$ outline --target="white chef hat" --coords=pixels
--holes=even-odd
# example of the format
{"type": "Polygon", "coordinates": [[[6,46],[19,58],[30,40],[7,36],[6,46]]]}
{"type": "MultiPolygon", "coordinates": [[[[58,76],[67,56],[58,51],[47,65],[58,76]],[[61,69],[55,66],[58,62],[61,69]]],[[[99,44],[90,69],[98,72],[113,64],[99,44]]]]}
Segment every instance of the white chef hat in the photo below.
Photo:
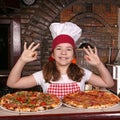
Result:
{"type": "Polygon", "coordinates": [[[81,32],[82,32],[81,28],[75,24],[71,22],[67,22],[63,23],[53,23],[51,24],[49,29],[50,29],[52,37],[53,37],[52,49],[54,49],[58,44],[63,43],[69,43],[74,47],[75,47],[75,43],[79,38],[81,36],[81,32]]]}

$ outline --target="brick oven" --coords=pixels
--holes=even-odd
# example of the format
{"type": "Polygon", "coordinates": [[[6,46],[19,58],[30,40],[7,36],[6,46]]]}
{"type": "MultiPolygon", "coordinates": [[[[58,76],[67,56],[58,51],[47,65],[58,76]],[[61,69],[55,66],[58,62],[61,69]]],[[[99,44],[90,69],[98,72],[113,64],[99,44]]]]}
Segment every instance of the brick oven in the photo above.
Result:
{"type": "MultiPolygon", "coordinates": [[[[61,22],[70,21],[75,23],[81,27],[82,29],[82,35],[75,45],[79,46],[82,42],[88,42],[93,44],[99,49],[100,56],[103,62],[106,63],[110,62],[113,63],[116,57],[116,50],[114,50],[118,48],[118,9],[120,5],[120,4],[117,0],[116,2],[112,0],[108,1],[94,0],[70,0],[62,1],[60,0],[56,1],[52,0],[45,1],[37,0],[35,5],[30,6],[26,6],[23,4],[21,4],[20,9],[15,11],[11,14],[3,15],[0,16],[0,19],[9,19],[11,20],[15,18],[20,18],[20,23],[21,29],[20,33],[21,35],[19,39],[20,40],[22,40],[17,43],[21,43],[20,47],[22,52],[24,42],[26,41],[29,45],[32,41],[36,42],[40,42],[41,46],[39,50],[39,57],[38,61],[33,62],[26,65],[24,69],[23,74],[30,74],[41,69],[43,64],[47,62],[51,49],[52,38],[50,34],[49,27],[49,25],[53,22],[61,22]],[[115,53],[110,56],[108,55],[112,53],[115,53]]],[[[11,38],[11,43],[13,42],[11,38]]],[[[78,62],[79,60],[81,58],[78,58],[78,62]]],[[[12,64],[11,67],[13,66],[12,64]]]]}
{"type": "Polygon", "coordinates": [[[103,3],[95,3],[91,1],[87,2],[87,1],[80,3],[82,2],[78,1],[77,2],[65,8],[61,11],[60,16],[62,22],[67,21],[71,21],[75,23],[81,27],[82,29],[82,35],[75,45],[77,45],[77,49],[76,49],[78,65],[86,67],[94,71],[96,71],[84,61],[84,57],[83,59],[84,54],[82,50],[81,48],[80,50],[80,45],[90,44],[92,46],[96,46],[98,50],[98,53],[103,63],[114,63],[116,56],[118,52],[117,46],[118,42],[118,9],[116,6],[112,5],[109,6],[109,4],[107,5],[103,3]],[[109,16],[113,16],[114,19],[112,19],[112,17],[109,16]],[[111,11],[114,10],[114,13],[111,11]]]}

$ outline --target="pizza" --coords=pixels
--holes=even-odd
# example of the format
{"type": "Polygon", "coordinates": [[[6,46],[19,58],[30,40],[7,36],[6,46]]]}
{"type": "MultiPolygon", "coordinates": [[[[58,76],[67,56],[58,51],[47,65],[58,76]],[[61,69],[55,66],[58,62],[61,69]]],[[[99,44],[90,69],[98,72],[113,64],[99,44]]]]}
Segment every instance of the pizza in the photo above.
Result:
{"type": "Polygon", "coordinates": [[[0,98],[0,105],[1,107],[6,109],[8,110],[20,112],[35,112],[48,110],[57,108],[61,103],[61,100],[54,95],[50,94],[46,94],[41,92],[35,91],[18,91],[14,93],[9,94],[11,93],[5,95],[0,98]]]}
{"type": "Polygon", "coordinates": [[[106,108],[112,106],[113,106],[119,103],[120,99],[119,97],[112,93],[108,91],[92,90],[89,91],[81,92],[80,91],[73,93],[68,94],[64,96],[63,101],[64,104],[70,107],[81,108],[106,108]]]}

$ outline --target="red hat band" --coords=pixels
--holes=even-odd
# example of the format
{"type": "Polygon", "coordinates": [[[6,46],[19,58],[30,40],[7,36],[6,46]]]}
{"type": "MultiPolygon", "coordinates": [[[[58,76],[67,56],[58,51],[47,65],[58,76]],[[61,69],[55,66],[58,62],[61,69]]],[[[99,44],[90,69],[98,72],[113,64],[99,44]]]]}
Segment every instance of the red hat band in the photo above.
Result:
{"type": "Polygon", "coordinates": [[[52,45],[52,49],[54,49],[58,44],[63,43],[70,43],[73,47],[74,49],[75,45],[73,38],[68,35],[62,35],[64,34],[57,36],[53,41],[52,45]]]}

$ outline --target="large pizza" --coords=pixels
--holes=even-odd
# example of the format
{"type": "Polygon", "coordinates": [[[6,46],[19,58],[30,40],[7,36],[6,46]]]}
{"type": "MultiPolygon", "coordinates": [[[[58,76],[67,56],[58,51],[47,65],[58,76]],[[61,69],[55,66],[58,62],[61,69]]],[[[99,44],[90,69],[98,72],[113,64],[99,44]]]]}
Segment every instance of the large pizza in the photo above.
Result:
{"type": "Polygon", "coordinates": [[[90,91],[80,92],[81,91],[77,92],[68,94],[64,96],[63,101],[64,104],[70,107],[81,108],[105,108],[113,106],[119,103],[120,99],[118,96],[108,91],[107,91],[91,90],[90,91]]]}
{"type": "Polygon", "coordinates": [[[31,91],[18,91],[14,93],[12,93],[6,94],[6,95],[0,98],[0,106],[5,109],[7,110],[21,112],[35,112],[49,110],[54,109],[61,105],[61,100],[56,97],[55,95],[42,93],[43,92],[31,91]]]}

